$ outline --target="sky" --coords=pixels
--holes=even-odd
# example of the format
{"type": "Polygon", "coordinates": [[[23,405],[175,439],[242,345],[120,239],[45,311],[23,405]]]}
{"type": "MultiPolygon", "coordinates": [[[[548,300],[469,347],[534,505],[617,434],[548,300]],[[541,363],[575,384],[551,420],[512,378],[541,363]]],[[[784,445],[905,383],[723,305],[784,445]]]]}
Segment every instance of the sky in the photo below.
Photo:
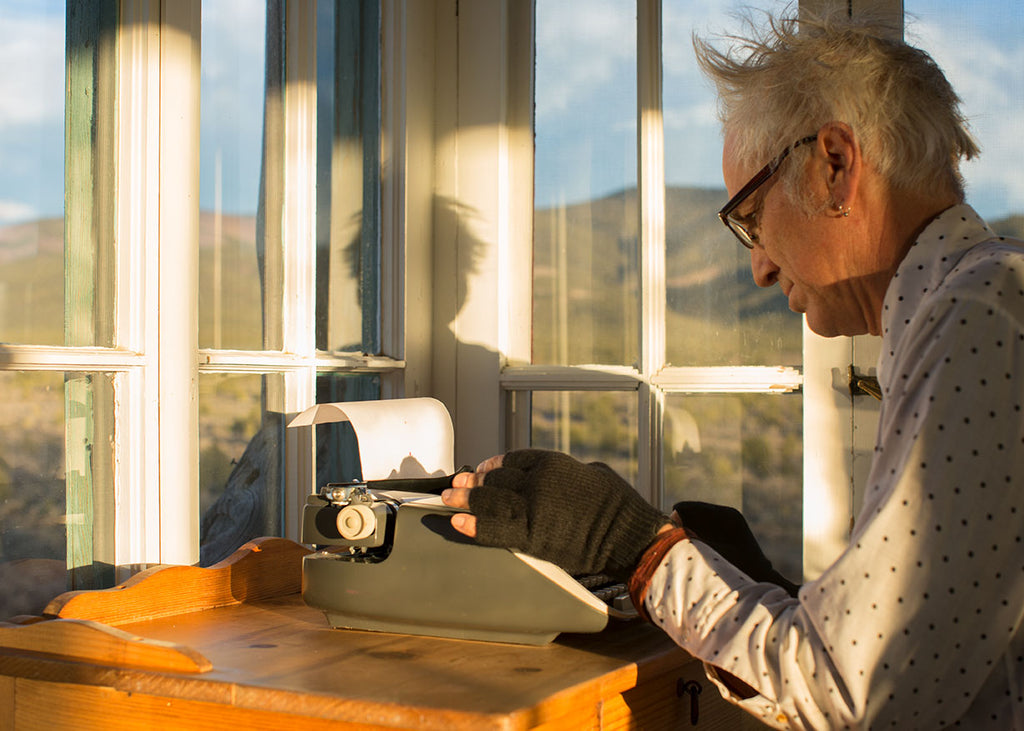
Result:
{"type": "MultiPolygon", "coordinates": [[[[636,184],[635,112],[625,101],[635,97],[635,17],[616,0],[538,0],[537,135],[537,206],[595,198],[636,184]]],[[[1024,7],[1015,0],[904,0],[907,38],[933,55],[963,99],[963,110],[982,149],[981,157],[964,165],[968,199],[983,216],[995,220],[1010,213],[1024,213],[1024,148],[1018,143],[1024,136],[1024,39],[1018,30],[1024,25],[1024,7]]],[[[663,96],[667,184],[721,188],[721,142],[713,91],[695,67],[691,42],[691,33],[714,36],[740,29],[730,14],[742,6],[778,10],[788,4],[766,0],[663,0],[663,96]]]]}
{"type": "Polygon", "coordinates": [[[200,204],[203,209],[212,210],[218,199],[222,212],[253,215],[258,194],[261,157],[265,43],[265,12],[259,3],[252,0],[207,0],[202,7],[201,121],[200,170],[200,204]]]}
{"type": "MultiPolygon", "coordinates": [[[[620,0],[537,0],[537,205],[542,206],[600,196],[635,185],[635,14],[632,2],[620,0]]],[[[1016,0],[905,0],[908,39],[932,53],[964,100],[964,110],[983,151],[980,158],[965,165],[969,201],[986,217],[993,219],[1024,210],[1024,165],[1020,164],[1024,124],[1024,39],[1019,32],[1024,15],[1016,0]]],[[[62,214],[63,200],[64,3],[53,0],[0,0],[0,226],[62,214]]],[[[209,210],[218,198],[224,212],[250,214],[255,211],[262,120],[263,12],[255,0],[213,0],[204,3],[202,89],[201,206],[209,210]]],[[[695,68],[690,33],[713,34],[737,28],[726,13],[741,4],[778,9],[786,4],[769,0],[663,0],[664,116],[667,184],[721,188],[720,140],[712,90],[695,68]]]]}
{"type": "Polygon", "coordinates": [[[0,225],[61,213],[63,209],[63,155],[64,63],[64,3],[45,0],[0,0],[0,225]]]}
{"type": "MultiPolygon", "coordinates": [[[[63,187],[65,72],[65,3],[61,0],[0,0],[0,226],[63,214],[63,187]]],[[[203,3],[202,21],[201,152],[201,207],[213,209],[219,180],[221,210],[230,213],[254,214],[259,181],[264,74],[265,12],[255,0],[215,0],[203,3]]]]}

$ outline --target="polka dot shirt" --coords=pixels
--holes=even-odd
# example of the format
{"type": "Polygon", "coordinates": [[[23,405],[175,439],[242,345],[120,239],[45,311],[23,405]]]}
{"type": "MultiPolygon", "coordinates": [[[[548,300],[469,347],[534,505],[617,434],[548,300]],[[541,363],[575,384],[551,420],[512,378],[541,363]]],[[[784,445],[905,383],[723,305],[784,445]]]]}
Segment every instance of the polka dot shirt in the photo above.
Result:
{"type": "Polygon", "coordinates": [[[887,290],[883,313],[883,346],[877,374],[884,393],[877,444],[863,504],[848,548],[820,578],[803,586],[796,600],[772,585],[754,582],[698,540],[677,543],[654,574],[645,602],[651,617],[685,649],[705,661],[712,680],[720,667],[752,686],[759,695],[734,701],[773,727],[825,729],[1024,729],[1024,411],[1024,243],[997,238],[970,207],[963,205],[946,210],[919,235],[887,290]]]}

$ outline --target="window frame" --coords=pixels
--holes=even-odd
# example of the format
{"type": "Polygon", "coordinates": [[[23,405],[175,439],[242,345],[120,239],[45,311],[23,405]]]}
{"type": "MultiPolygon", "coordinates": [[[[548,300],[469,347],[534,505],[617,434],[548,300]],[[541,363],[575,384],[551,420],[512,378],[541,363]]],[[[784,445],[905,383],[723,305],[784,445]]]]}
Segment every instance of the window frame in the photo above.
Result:
{"type": "MultiPolygon", "coordinates": [[[[503,331],[519,333],[520,338],[499,344],[503,357],[499,384],[505,395],[505,448],[526,447],[529,433],[529,392],[543,390],[600,391],[636,391],[638,402],[638,491],[655,504],[661,503],[664,488],[663,431],[666,395],[685,393],[776,393],[800,390],[803,381],[800,369],[776,366],[677,367],[666,364],[665,207],[664,141],[661,114],[661,0],[637,0],[638,167],[641,294],[641,354],[639,367],[593,365],[581,366],[531,365],[529,335],[532,324],[530,307],[510,306],[504,312],[503,331]]],[[[529,302],[532,286],[532,272],[501,267],[508,274],[497,288],[529,302]]],[[[510,33],[519,45],[532,47],[533,12],[511,18],[510,33]]],[[[506,260],[529,261],[532,257],[532,234],[509,239],[506,260]]],[[[509,102],[510,109],[532,104],[532,86],[509,90],[522,96],[509,102]]],[[[532,146],[514,151],[525,158],[511,164],[532,171],[532,146]]],[[[533,200],[529,198],[511,215],[531,222],[533,200]]]]}
{"type": "MultiPolygon", "coordinates": [[[[422,61],[433,54],[434,9],[387,0],[381,6],[381,65],[388,81],[381,86],[381,196],[386,208],[381,233],[380,353],[324,352],[315,349],[316,87],[316,3],[270,0],[281,12],[285,49],[281,105],[283,133],[278,150],[284,172],[281,190],[280,240],[288,243],[287,255],[279,256],[283,285],[279,316],[283,324],[281,350],[244,351],[198,347],[198,229],[201,0],[109,0],[117,15],[112,42],[101,47],[102,62],[116,69],[116,104],[102,122],[116,130],[112,147],[100,149],[96,167],[113,172],[110,188],[111,230],[89,255],[112,260],[114,286],[112,347],[4,345],[0,354],[0,371],[111,372],[114,384],[112,485],[98,487],[112,493],[114,538],[101,557],[116,565],[116,582],[156,563],[195,564],[199,558],[198,379],[205,374],[280,374],[282,385],[267,392],[273,408],[292,417],[314,403],[318,373],[379,373],[383,398],[405,395],[409,379],[415,393],[429,390],[430,316],[430,269],[422,266],[432,247],[429,238],[405,247],[408,230],[430,230],[432,177],[410,171],[432,160],[432,143],[411,152],[407,138],[421,139],[430,125],[406,129],[408,109],[432,117],[433,97],[419,90],[432,88],[433,64],[422,61]],[[406,313],[407,292],[415,292],[415,306],[406,313]],[[407,319],[419,329],[406,340],[407,319]],[[416,359],[407,369],[406,352],[416,359]]],[[[310,428],[284,430],[281,534],[298,541],[302,506],[314,487],[315,457],[310,428]]]]}

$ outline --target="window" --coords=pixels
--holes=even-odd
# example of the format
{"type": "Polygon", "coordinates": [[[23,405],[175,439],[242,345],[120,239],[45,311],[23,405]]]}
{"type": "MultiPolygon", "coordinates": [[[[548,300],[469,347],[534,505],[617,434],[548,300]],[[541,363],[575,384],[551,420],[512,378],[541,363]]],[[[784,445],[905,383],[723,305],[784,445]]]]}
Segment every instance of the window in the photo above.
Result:
{"type": "Polygon", "coordinates": [[[383,143],[404,130],[405,98],[381,83],[382,68],[400,82],[408,72],[404,48],[426,42],[376,2],[172,2],[145,4],[76,1],[36,3],[0,0],[0,49],[9,62],[0,79],[6,102],[0,109],[0,146],[7,162],[0,183],[0,307],[0,386],[5,396],[0,418],[6,445],[0,451],[0,576],[31,577],[38,590],[4,598],[0,617],[36,612],[63,588],[107,587],[152,563],[214,563],[253,536],[278,534],[298,538],[299,511],[319,472],[359,476],[341,433],[302,434],[284,428],[291,417],[317,400],[373,399],[403,393],[407,350],[422,364],[430,336],[404,340],[404,286],[421,291],[429,273],[403,276],[405,235],[396,218],[420,225],[423,209],[408,206],[404,185],[405,145],[383,143]]]}
{"type": "Polygon", "coordinates": [[[0,76],[4,101],[0,110],[0,150],[5,162],[0,188],[0,248],[4,261],[0,278],[0,365],[4,397],[0,417],[5,441],[0,463],[0,581],[18,577],[31,588],[23,594],[8,592],[0,603],[0,616],[22,613],[63,586],[86,587],[110,582],[114,576],[117,492],[111,476],[119,454],[115,441],[118,391],[135,360],[131,354],[111,352],[117,323],[113,306],[117,263],[113,240],[112,180],[105,164],[114,149],[112,31],[117,18],[110,3],[101,3],[88,11],[59,2],[29,3],[3,2],[0,48],[7,62],[0,76]],[[107,93],[86,95],[75,93],[95,80],[107,93]],[[65,48],[71,48],[77,60],[65,74],[65,48]]]}
{"type": "Polygon", "coordinates": [[[741,507],[771,555],[793,576],[802,572],[801,322],[778,292],[760,291],[751,280],[748,257],[714,215],[726,197],[721,181],[720,138],[712,91],[699,75],[688,39],[693,29],[723,29],[739,3],[710,10],[683,1],[591,3],[537,0],[535,15],[535,133],[531,344],[503,372],[515,424],[511,433],[524,443],[567,451],[582,459],[606,461],[666,510],[682,499],[706,500],[741,507]]]}
{"type": "MultiPolygon", "coordinates": [[[[429,395],[442,399],[456,422],[456,463],[472,464],[499,451],[533,444],[609,462],[655,503],[701,498],[741,506],[775,562],[811,577],[844,543],[874,439],[870,404],[851,402],[837,373],[875,365],[870,341],[824,341],[805,332],[777,294],[753,286],[744,253],[714,218],[721,201],[720,142],[711,91],[693,66],[689,33],[731,28],[730,3],[697,8],[684,0],[388,3],[319,0],[315,3],[0,1],[0,154],[0,393],[0,576],[31,576],[40,593],[0,605],[0,617],[33,610],[64,587],[107,586],[148,563],[211,563],[254,534],[297,536],[303,495],[313,484],[358,476],[350,438],[341,427],[304,435],[284,428],[291,416],[315,402],[429,395]]],[[[999,35],[1020,12],[1001,0],[970,9],[910,7],[909,33],[935,54],[963,95],[987,154],[966,169],[970,200],[999,228],[1019,232],[1016,166],[1002,164],[1015,150],[1015,40],[999,35]]],[[[902,17],[901,3],[872,4],[902,17]]]]}
{"type": "MultiPolygon", "coordinates": [[[[733,28],[728,6],[712,9],[682,2],[588,3],[586,8],[537,0],[535,18],[536,156],[532,291],[521,284],[509,290],[532,305],[528,319],[510,305],[510,333],[532,324],[532,340],[526,345],[511,335],[501,382],[508,394],[507,444],[565,448],[580,457],[608,460],[664,508],[684,497],[740,505],[771,556],[790,575],[816,576],[844,546],[858,508],[874,445],[878,404],[849,396],[845,377],[851,366],[870,374],[877,360],[877,338],[823,339],[805,330],[778,294],[752,286],[745,254],[721,231],[713,213],[724,199],[720,181],[720,144],[711,95],[691,61],[690,32],[733,28]],[[600,340],[595,323],[605,324],[617,340],[600,340]],[[636,110],[627,111],[635,73],[636,110]]],[[[995,2],[970,8],[908,7],[908,36],[934,53],[960,93],[988,154],[965,168],[969,197],[999,230],[1019,236],[1016,167],[1005,163],[1015,152],[1018,94],[1014,90],[1016,41],[1002,33],[1020,14],[1013,6],[995,2]]],[[[873,11],[902,21],[902,3],[846,4],[848,12],[873,11]]],[[[800,5],[815,9],[824,4],[807,0],[800,5]]]]}

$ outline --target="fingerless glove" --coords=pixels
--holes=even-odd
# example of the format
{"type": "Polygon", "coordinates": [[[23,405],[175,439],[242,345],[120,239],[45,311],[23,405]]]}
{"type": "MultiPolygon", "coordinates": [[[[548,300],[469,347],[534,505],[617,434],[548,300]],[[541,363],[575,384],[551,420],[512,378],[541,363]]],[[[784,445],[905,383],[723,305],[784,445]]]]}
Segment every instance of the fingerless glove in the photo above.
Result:
{"type": "Polygon", "coordinates": [[[471,490],[469,500],[470,511],[477,516],[477,541],[485,545],[513,548],[556,564],[572,575],[604,573],[616,577],[628,576],[661,527],[669,522],[667,517],[644,500],[629,484],[603,463],[582,463],[565,454],[542,450],[528,449],[506,453],[502,467],[487,472],[484,484],[471,490]]]}

